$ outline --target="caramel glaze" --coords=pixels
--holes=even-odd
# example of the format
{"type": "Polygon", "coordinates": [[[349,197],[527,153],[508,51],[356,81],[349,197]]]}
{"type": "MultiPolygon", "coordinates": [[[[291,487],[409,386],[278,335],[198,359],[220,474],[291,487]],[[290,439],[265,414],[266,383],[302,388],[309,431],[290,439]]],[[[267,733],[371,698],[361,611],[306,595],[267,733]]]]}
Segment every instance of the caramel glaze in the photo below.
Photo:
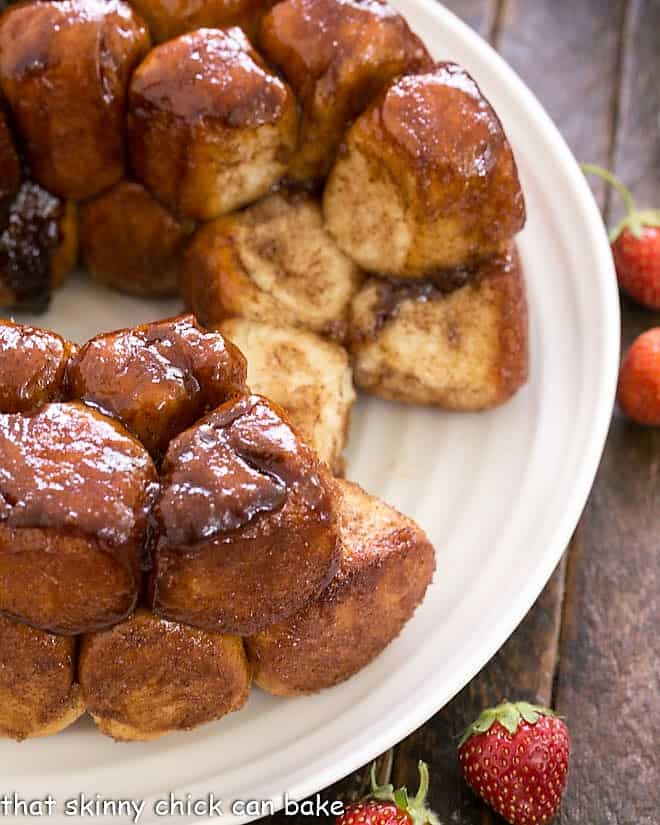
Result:
{"type": "Polygon", "coordinates": [[[232,28],[226,31],[215,29],[200,29],[172,40],[153,49],[135,72],[130,85],[130,117],[134,124],[161,112],[190,124],[207,121],[217,122],[226,128],[250,128],[277,122],[281,117],[289,95],[284,83],[266,69],[265,65],[240,29],[232,28]]]}
{"type": "Polygon", "coordinates": [[[171,439],[208,411],[234,396],[245,393],[246,362],[239,350],[219,333],[206,331],[199,326],[193,315],[188,314],[157,322],[98,336],[86,343],[69,363],[68,382],[70,395],[118,419],[158,458],[166,448],[171,439]]]}
{"type": "Polygon", "coordinates": [[[23,3],[8,10],[0,21],[0,84],[13,112],[17,127],[25,143],[28,161],[35,179],[50,191],[64,197],[78,199],[89,197],[120,179],[124,167],[123,140],[126,89],[131,70],[149,48],[149,36],[145,25],[126,4],[117,0],[60,0],[56,2],[23,3]]]}
{"type": "Polygon", "coordinates": [[[50,194],[33,182],[26,180],[20,186],[9,206],[5,225],[0,236],[0,301],[6,305],[17,305],[36,312],[44,310],[49,304],[53,282],[53,266],[56,253],[63,239],[62,226],[66,218],[66,204],[59,198],[50,194]]]}
{"type": "Polygon", "coordinates": [[[333,493],[328,471],[296,435],[282,409],[261,396],[247,396],[222,406],[171,443],[161,471],[162,492],[154,510],[157,537],[151,596],[156,613],[199,626],[243,635],[294,611],[325,587],[336,571],[339,559],[333,493]]]}
{"type": "Polygon", "coordinates": [[[497,255],[478,264],[430,273],[428,279],[422,280],[387,278],[378,278],[378,301],[373,310],[373,323],[370,329],[352,330],[352,340],[357,341],[375,338],[384,326],[397,316],[400,306],[407,301],[425,301],[443,300],[447,295],[469,284],[476,286],[486,280],[508,281],[513,275],[519,281],[521,264],[516,248],[512,245],[504,254],[497,255]]]}
{"type": "Polygon", "coordinates": [[[225,28],[239,25],[249,37],[255,34],[262,14],[273,5],[273,0],[175,0],[131,0],[131,5],[146,21],[154,41],[158,43],[171,39],[186,32],[201,28],[225,28]]]}
{"type": "Polygon", "coordinates": [[[266,57],[283,72],[299,100],[303,111],[300,149],[291,164],[290,176],[297,181],[321,180],[329,172],[342,136],[351,120],[361,113],[392,79],[404,73],[430,70],[433,62],[421,40],[410,30],[404,18],[386,3],[379,0],[285,0],[277,5],[265,16],[258,41],[266,57]]]}
{"type": "Polygon", "coordinates": [[[221,214],[211,205],[217,197],[214,181],[218,174],[247,163],[258,164],[259,134],[281,133],[281,142],[276,151],[280,164],[286,163],[296,137],[297,110],[293,94],[283,81],[269,71],[239,28],[226,29],[201,29],[162,44],[152,50],[133,75],[129,92],[128,137],[132,165],[136,174],[162,202],[177,213],[204,220],[221,214]],[[251,145],[256,154],[251,159],[244,154],[251,145]]]}
{"type": "Polygon", "coordinates": [[[525,223],[525,205],[512,152],[498,116],[484,97],[476,83],[462,67],[452,63],[439,63],[432,72],[401,78],[389,88],[364,116],[362,129],[367,130],[392,157],[389,167],[393,173],[396,168],[394,158],[414,172],[418,211],[425,221],[431,222],[444,214],[460,210],[463,220],[473,210],[475,222],[481,218],[476,206],[483,200],[483,187],[488,186],[488,206],[492,221],[484,221],[481,230],[487,240],[510,239],[525,223]]]}
{"type": "Polygon", "coordinates": [[[155,466],[142,446],[127,434],[118,423],[78,403],[50,403],[34,414],[0,414],[0,612],[39,628],[59,633],[79,633],[110,625],[131,612],[137,600],[141,562],[147,529],[147,517],[158,486],[155,466]]]}
{"type": "Polygon", "coordinates": [[[17,324],[9,320],[0,320],[0,374],[2,378],[0,385],[0,413],[33,412],[48,402],[63,399],[65,392],[64,382],[67,362],[72,350],[72,345],[57,334],[46,330],[17,324]]]}

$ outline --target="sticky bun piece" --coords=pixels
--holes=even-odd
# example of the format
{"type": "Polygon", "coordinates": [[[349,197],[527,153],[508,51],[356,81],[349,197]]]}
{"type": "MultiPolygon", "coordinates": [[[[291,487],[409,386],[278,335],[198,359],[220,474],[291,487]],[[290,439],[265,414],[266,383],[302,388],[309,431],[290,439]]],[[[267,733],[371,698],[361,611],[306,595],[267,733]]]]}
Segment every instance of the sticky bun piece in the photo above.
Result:
{"type": "Polygon", "coordinates": [[[242,211],[207,224],[196,232],[185,255],[181,288],[190,307],[205,324],[214,325],[229,317],[245,317],[252,320],[304,328],[341,340],[345,336],[350,302],[362,283],[361,273],[325,230],[319,203],[309,194],[280,192],[271,195],[242,211]]]}
{"type": "Polygon", "coordinates": [[[0,616],[0,736],[18,740],[56,734],[77,720],[85,710],[79,686],[76,682],[75,639],[71,637],[57,636],[0,616]]]}
{"type": "Polygon", "coordinates": [[[126,4],[116,0],[46,0],[24,3],[9,9],[0,20],[0,84],[13,112],[17,128],[23,138],[30,167],[36,181],[51,192],[65,198],[82,199],[96,194],[121,179],[124,169],[123,141],[126,91],[131,70],[149,48],[149,36],[145,25],[126,4]]]}
{"type": "Polygon", "coordinates": [[[429,70],[433,63],[421,40],[411,31],[403,17],[386,3],[379,0],[283,0],[264,17],[259,40],[262,51],[269,61],[280,69],[296,94],[302,108],[301,137],[300,145],[287,170],[287,177],[295,181],[319,182],[327,176],[343,136],[350,122],[361,113],[390,81],[401,74],[429,70]]]}
{"type": "Polygon", "coordinates": [[[296,434],[282,410],[261,396],[247,396],[223,405],[171,442],[161,469],[161,494],[154,508],[156,536],[151,587],[154,611],[162,616],[212,630],[245,636],[291,614],[319,593],[330,582],[339,562],[334,490],[328,470],[296,434]]]}
{"type": "Polygon", "coordinates": [[[218,332],[204,331],[192,315],[183,315],[131,328],[100,335],[88,341],[70,361],[68,372],[69,395],[119,420],[155,457],[163,454],[172,438],[183,431],[209,410],[232,398],[245,392],[246,364],[242,353],[218,332]]]}
{"type": "Polygon", "coordinates": [[[249,693],[250,673],[242,641],[236,637],[194,628],[158,617],[141,607],[131,617],[110,629],[83,637],[80,650],[79,677],[86,706],[102,732],[118,740],[129,741],[149,740],[177,730],[187,730],[218,719],[244,705],[249,693]]]}
{"type": "Polygon", "coordinates": [[[347,134],[345,151],[340,154],[330,176],[324,194],[324,211],[328,228],[343,250],[367,271],[397,277],[420,277],[442,283],[446,269],[470,264],[502,251],[525,222],[525,207],[513,154],[498,117],[471,77],[457,64],[443,63],[429,73],[401,78],[390,86],[355,123],[347,134]]]}
{"type": "Polygon", "coordinates": [[[273,0],[178,0],[174,3],[169,0],[131,0],[131,5],[146,21],[153,39],[157,44],[200,28],[225,28],[239,25],[251,39],[256,33],[262,16],[273,4],[273,0]]]}
{"type": "Polygon", "coordinates": [[[157,197],[178,214],[200,220],[209,220],[246,204],[267,192],[283,173],[297,140],[297,115],[295,99],[288,86],[268,70],[239,28],[226,29],[200,29],[167,42],[153,49],[135,72],[130,85],[128,128],[132,166],[137,176],[157,197]]]}
{"type": "Polygon", "coordinates": [[[5,210],[17,191],[21,177],[20,163],[15,144],[5,113],[0,104],[0,215],[5,221],[5,210]]]}
{"type": "Polygon", "coordinates": [[[140,295],[153,296],[176,294],[178,287],[182,249],[194,226],[191,222],[179,220],[161,204],[139,183],[122,181],[96,198],[83,204],[80,214],[80,243],[83,263],[97,280],[121,291],[140,295]]]}
{"type": "Polygon", "coordinates": [[[248,360],[248,383],[253,391],[269,398],[282,407],[299,433],[336,476],[342,474],[344,467],[342,454],[347,440],[351,409],[355,399],[351,369],[345,349],[310,332],[289,327],[284,327],[243,319],[231,319],[220,324],[220,331],[237,345],[248,360]]]}
{"type": "Polygon", "coordinates": [[[358,386],[384,398],[457,410],[480,410],[503,403],[526,382],[528,370],[528,327],[524,279],[518,254],[512,246],[507,254],[491,259],[473,271],[455,273],[457,288],[446,292],[428,282],[369,280],[353,302],[350,346],[354,361],[355,380],[358,386]]]}
{"type": "Polygon", "coordinates": [[[50,403],[33,414],[0,414],[0,613],[41,629],[60,634],[76,634],[101,628],[121,620],[134,609],[138,593],[148,511],[155,492],[156,470],[144,448],[124,431],[118,423],[76,403],[50,403]]]}
{"type": "Polygon", "coordinates": [[[30,180],[23,180],[4,214],[4,222],[0,227],[0,306],[18,308],[35,312],[43,311],[48,307],[53,289],[60,285],[75,264],[77,256],[77,215],[74,203],[55,197],[30,180]]]}
{"type": "Polygon", "coordinates": [[[68,360],[74,348],[72,344],[53,332],[29,326],[17,324],[10,320],[0,318],[0,374],[2,378],[0,385],[0,413],[25,413],[34,412],[48,402],[62,400],[65,394],[65,379],[68,360]]]}
{"type": "Polygon", "coordinates": [[[400,632],[421,602],[432,579],[435,566],[435,552],[426,535],[416,523],[351,482],[335,481],[340,493],[340,529],[341,561],[339,572],[326,590],[315,600],[287,620],[274,624],[246,640],[249,659],[253,668],[255,684],[274,695],[289,696],[312,693],[344,681],[371,662],[400,632]]]}

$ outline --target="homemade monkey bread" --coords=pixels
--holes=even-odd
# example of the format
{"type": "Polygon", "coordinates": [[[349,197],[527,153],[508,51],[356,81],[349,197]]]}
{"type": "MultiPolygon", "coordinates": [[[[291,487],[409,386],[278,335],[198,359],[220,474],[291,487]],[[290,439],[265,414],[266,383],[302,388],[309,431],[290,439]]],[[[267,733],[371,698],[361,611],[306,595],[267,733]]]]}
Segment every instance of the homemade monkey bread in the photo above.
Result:
{"type": "MultiPolygon", "coordinates": [[[[423,597],[433,573],[435,554],[419,527],[355,486],[336,480],[279,406],[247,388],[245,358],[221,332],[202,329],[190,314],[98,336],[79,348],[52,332],[0,321],[0,367],[4,376],[0,404],[0,664],[0,733],[19,739],[57,732],[87,709],[103,732],[121,740],[147,739],[216,719],[244,705],[258,656],[260,674],[273,667],[282,679],[282,662],[271,662],[273,645],[264,634],[279,632],[338,589],[354,614],[316,626],[319,645],[340,647],[352,632],[351,646],[327,673],[325,684],[303,650],[295,675],[295,692],[310,692],[344,679],[369,661],[399,632],[423,597]],[[366,614],[379,610],[378,630],[366,631],[366,614]]],[[[337,346],[299,331],[306,356],[337,346]]],[[[271,679],[274,693],[284,691],[271,679]]]]}
{"type": "Polygon", "coordinates": [[[374,658],[399,632],[423,597],[434,571],[434,551],[419,526],[355,485],[339,480],[355,385],[384,398],[463,411],[490,408],[506,401],[527,379],[527,314],[524,279],[514,240],[525,221],[525,206],[513,152],[497,115],[473,78],[455,63],[436,62],[400,14],[379,0],[36,0],[0,4],[0,305],[41,312],[79,258],[97,282],[144,297],[179,293],[194,313],[103,334],[80,346],[46,330],[0,321],[0,733],[19,739],[57,732],[87,710],[103,732],[122,740],[146,739],[220,718],[245,703],[252,682],[277,695],[307,694],[346,679],[374,658]]]}

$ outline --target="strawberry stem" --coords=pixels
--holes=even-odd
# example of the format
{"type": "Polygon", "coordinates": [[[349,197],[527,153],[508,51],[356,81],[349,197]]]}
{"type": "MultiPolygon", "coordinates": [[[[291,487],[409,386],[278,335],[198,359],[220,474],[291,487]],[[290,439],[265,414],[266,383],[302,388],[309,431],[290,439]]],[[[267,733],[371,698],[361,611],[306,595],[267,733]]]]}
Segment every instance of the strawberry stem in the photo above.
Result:
{"type": "Polygon", "coordinates": [[[412,825],[440,825],[438,818],[431,810],[426,807],[426,797],[429,787],[429,773],[427,764],[420,760],[418,766],[420,781],[418,791],[411,800],[405,787],[394,790],[392,783],[380,786],[376,782],[375,761],[371,766],[371,797],[378,800],[392,802],[403,812],[407,815],[412,825]]]}
{"type": "Polygon", "coordinates": [[[535,724],[541,716],[549,716],[556,717],[557,715],[554,711],[548,708],[522,701],[513,703],[506,701],[495,707],[484,710],[479,716],[466,730],[460,740],[458,745],[459,749],[471,736],[487,732],[496,721],[503,726],[511,736],[515,734],[521,719],[530,724],[535,724]]]}
{"type": "Polygon", "coordinates": [[[594,175],[604,180],[618,191],[624,201],[627,214],[609,232],[609,239],[612,244],[624,230],[628,230],[637,238],[642,236],[644,227],[660,227],[660,209],[637,210],[631,193],[618,177],[602,167],[592,164],[582,164],[581,167],[584,173],[594,175]]]}

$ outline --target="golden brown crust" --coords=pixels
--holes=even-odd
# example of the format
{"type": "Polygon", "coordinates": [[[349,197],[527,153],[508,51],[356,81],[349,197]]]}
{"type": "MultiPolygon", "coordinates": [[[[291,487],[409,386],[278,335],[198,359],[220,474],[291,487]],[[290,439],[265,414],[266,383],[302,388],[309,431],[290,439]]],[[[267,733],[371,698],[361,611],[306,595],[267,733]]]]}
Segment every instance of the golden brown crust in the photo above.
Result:
{"type": "Polygon", "coordinates": [[[140,184],[124,180],[95,199],[87,202],[81,207],[80,222],[81,250],[83,263],[96,279],[121,291],[141,295],[168,295],[177,293],[180,271],[181,256],[184,244],[194,225],[190,222],[178,220],[140,184]]]}
{"type": "Polygon", "coordinates": [[[392,79],[406,72],[417,72],[431,68],[432,61],[421,40],[412,33],[403,17],[387,4],[378,0],[285,0],[273,8],[263,20],[259,41],[265,56],[282,71],[299,99],[303,112],[300,147],[292,159],[287,175],[295,181],[320,181],[326,176],[332,164],[339,144],[350,121],[360,114],[392,79]]]}
{"type": "Polygon", "coordinates": [[[287,620],[271,626],[247,640],[248,656],[254,669],[255,683],[268,692],[285,696],[312,693],[345,680],[365,666],[394,639],[419,605],[432,578],[435,565],[434,549],[421,529],[412,521],[350,482],[336,481],[341,496],[340,519],[341,565],[336,577],[320,597],[287,620]]]}
{"type": "Polygon", "coordinates": [[[234,26],[240,26],[250,38],[255,35],[262,15],[273,5],[273,0],[178,0],[175,4],[168,0],[131,0],[131,6],[146,20],[154,42],[159,43],[200,28],[226,28],[234,26]]]}
{"type": "Polygon", "coordinates": [[[342,248],[367,270],[396,277],[433,278],[454,267],[469,265],[501,252],[525,221],[524,202],[513,155],[500,121],[472,78],[458,65],[444,62],[428,73],[398,79],[354,124],[347,135],[346,150],[338,159],[324,193],[324,210],[329,229],[342,248]]]}
{"type": "Polygon", "coordinates": [[[327,469],[295,433],[281,408],[259,396],[249,396],[223,405],[172,442],[161,468],[162,491],[154,510],[157,529],[151,599],[156,613],[197,626],[245,635],[294,612],[321,591],[335,574],[339,560],[334,490],[327,469]]]}
{"type": "Polygon", "coordinates": [[[410,403],[427,404],[455,410],[481,410],[503,403],[526,382],[528,373],[528,323],[524,279],[520,259],[512,246],[508,253],[489,260],[465,275],[466,283],[447,292],[428,282],[369,280],[353,302],[350,349],[353,356],[355,381],[358,386],[382,397],[410,403]]]}
{"type": "Polygon", "coordinates": [[[68,369],[68,383],[70,395],[118,419],[137,437],[152,454],[160,456],[174,437],[191,425],[206,412],[233,397],[246,392],[246,362],[241,352],[218,332],[203,330],[192,315],[187,314],[133,328],[100,335],[87,342],[70,361],[68,369]]]}
{"type": "Polygon", "coordinates": [[[74,634],[101,628],[122,619],[134,608],[140,585],[140,570],[147,525],[147,517],[156,488],[156,470],[145,449],[115,422],[79,404],[50,403],[32,415],[14,414],[0,415],[0,612],[51,633],[74,634]]]}
{"type": "Polygon", "coordinates": [[[10,320],[0,319],[0,374],[2,378],[0,385],[0,413],[32,412],[49,402],[63,399],[65,392],[64,383],[67,363],[72,350],[72,345],[54,332],[29,326],[17,324],[10,320]]]}
{"type": "Polygon", "coordinates": [[[207,324],[214,325],[229,317],[244,317],[251,320],[303,328],[339,340],[345,336],[351,299],[362,284],[362,275],[354,264],[337,246],[325,229],[318,200],[309,194],[278,192],[266,197],[242,211],[211,222],[197,231],[184,257],[182,290],[190,308],[207,324]]]}
{"type": "Polygon", "coordinates": [[[85,636],[82,641],[79,664],[79,678],[86,706],[102,732],[119,740],[130,741],[148,740],[178,730],[187,730],[220,718],[228,713],[240,709],[247,699],[250,685],[250,673],[242,642],[239,638],[198,629],[156,617],[145,609],[139,609],[134,615],[107,631],[85,636]]]}
{"type": "Polygon", "coordinates": [[[75,658],[76,640],[70,637],[57,636],[35,629],[0,616],[0,736],[21,740],[29,737],[48,736],[58,732],[74,722],[85,711],[78,686],[75,682],[75,658]]]}
{"type": "Polygon", "coordinates": [[[150,46],[146,27],[127,5],[117,0],[63,0],[21,4],[8,10],[0,22],[0,85],[12,109],[18,129],[24,141],[30,166],[35,179],[49,191],[66,198],[81,199],[95,194],[120,179],[124,170],[123,141],[126,88],[131,70],[150,46]]]}
{"type": "Polygon", "coordinates": [[[30,180],[23,180],[7,208],[4,225],[0,226],[0,303],[4,306],[17,306],[37,312],[45,309],[49,303],[52,288],[60,284],[73,266],[77,256],[76,210],[73,203],[64,201],[48,192],[30,180]]]}
{"type": "Polygon", "coordinates": [[[248,203],[266,192],[281,176],[297,138],[297,116],[295,99],[288,86],[268,70],[239,28],[226,30],[200,29],[167,42],[153,49],[135,72],[130,85],[128,128],[132,165],[137,176],[161,200],[178,214],[201,220],[211,219],[248,203]]]}

